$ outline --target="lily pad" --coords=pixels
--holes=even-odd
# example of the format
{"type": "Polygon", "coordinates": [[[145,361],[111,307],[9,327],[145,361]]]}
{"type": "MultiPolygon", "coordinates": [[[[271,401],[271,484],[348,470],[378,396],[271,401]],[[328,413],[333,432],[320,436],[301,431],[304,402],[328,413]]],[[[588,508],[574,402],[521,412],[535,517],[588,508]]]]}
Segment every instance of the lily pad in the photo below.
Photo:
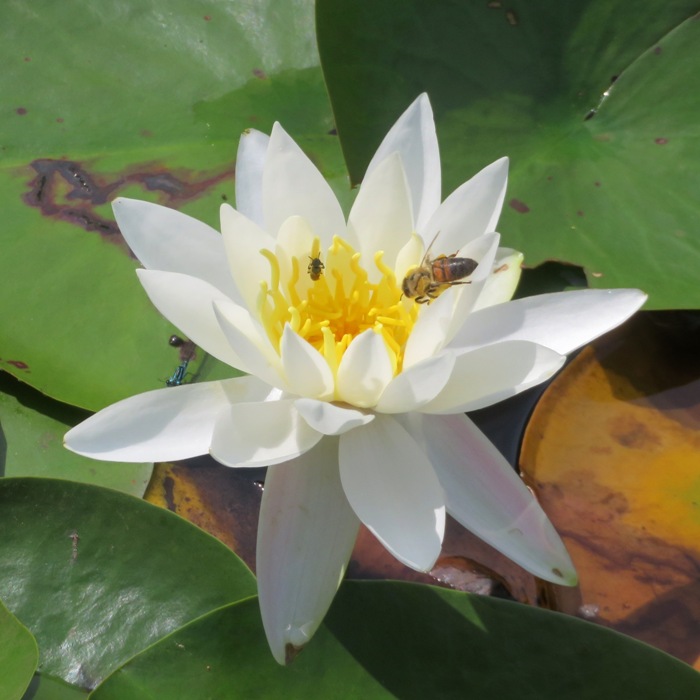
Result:
{"type": "Polygon", "coordinates": [[[0,480],[0,595],[10,610],[26,624],[38,641],[41,653],[39,670],[81,688],[91,688],[124,661],[183,624],[221,605],[248,597],[255,592],[255,581],[247,568],[221,543],[173,514],[135,498],[113,491],[93,486],[49,479],[11,478],[0,480]]]}
{"type": "MultiPolygon", "coordinates": [[[[249,126],[268,131],[275,119],[283,122],[340,189],[347,189],[341,155],[316,54],[312,0],[294,0],[274,6],[237,0],[222,5],[218,0],[174,0],[165,6],[156,0],[114,0],[98,3],[76,0],[67,6],[46,0],[31,3],[3,3],[0,12],[0,57],[5,68],[0,79],[4,108],[0,117],[0,202],[3,212],[3,250],[0,273],[4,282],[0,316],[10,320],[0,333],[0,367],[55,399],[94,410],[132,394],[162,386],[182,360],[167,341],[174,329],[154,310],[133,274],[137,265],[115,225],[108,202],[118,196],[147,199],[182,210],[218,228],[218,210],[222,201],[234,202],[233,168],[239,134],[249,126]]],[[[202,368],[203,353],[199,350],[189,366],[194,379],[217,378],[233,372],[210,357],[202,368]]]]}
{"type": "Polygon", "coordinates": [[[580,575],[580,595],[567,601],[569,610],[648,642],[700,669],[698,590],[700,586],[700,479],[697,472],[700,449],[700,370],[697,360],[700,344],[697,312],[689,317],[669,312],[639,317],[585,349],[546,390],[529,423],[523,443],[520,467],[564,540],[580,575]]]}
{"type": "Polygon", "coordinates": [[[7,477],[20,476],[35,476],[68,479],[116,489],[137,496],[142,496],[148,484],[152,471],[153,464],[102,463],[74,454],[63,447],[63,436],[68,429],[87,416],[84,411],[72,408],[51,400],[6,374],[0,371],[0,433],[5,446],[0,458],[0,474],[7,477]]]}
{"type": "Polygon", "coordinates": [[[28,686],[37,667],[39,655],[36,642],[29,630],[0,602],[0,695],[7,700],[20,700],[28,686]]]}
{"type": "Polygon", "coordinates": [[[621,0],[586,0],[572,4],[551,0],[469,3],[425,3],[418,0],[317,0],[317,24],[319,48],[340,137],[353,180],[357,182],[385,131],[419,92],[428,91],[434,107],[443,160],[445,195],[492,160],[504,155],[511,156],[511,175],[504,213],[499,224],[505,244],[523,251],[529,267],[551,258],[584,267],[590,287],[639,287],[650,294],[649,308],[697,308],[700,304],[700,287],[695,280],[700,261],[700,201],[696,195],[700,188],[700,30],[696,2],[652,0],[632,7],[621,0]]]}
{"type": "Polygon", "coordinates": [[[630,700],[692,696],[700,691],[700,676],[684,664],[641,643],[580,620],[516,604],[412,584],[368,582],[343,584],[325,623],[304,652],[286,669],[277,665],[269,654],[254,600],[224,607],[178,630],[121,667],[90,695],[92,700],[143,700],[154,698],[254,697],[259,698],[439,698],[490,697],[521,700],[563,697],[580,699],[610,697],[630,700]]]}
{"type": "Polygon", "coordinates": [[[36,674],[27,692],[21,700],[84,700],[88,697],[89,691],[83,690],[74,686],[69,685],[60,680],[36,674]]]}

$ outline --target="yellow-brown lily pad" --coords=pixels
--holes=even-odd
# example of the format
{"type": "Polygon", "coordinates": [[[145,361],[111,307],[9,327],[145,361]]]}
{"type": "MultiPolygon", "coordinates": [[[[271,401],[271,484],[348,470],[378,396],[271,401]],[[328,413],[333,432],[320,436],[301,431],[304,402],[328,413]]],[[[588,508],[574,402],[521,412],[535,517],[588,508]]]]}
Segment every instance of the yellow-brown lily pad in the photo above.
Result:
{"type": "Polygon", "coordinates": [[[584,349],[545,392],[526,430],[521,457],[521,468],[567,545],[580,575],[580,599],[568,603],[573,612],[652,644],[700,668],[700,431],[700,347],[694,316],[670,313],[643,315],[584,349]]]}

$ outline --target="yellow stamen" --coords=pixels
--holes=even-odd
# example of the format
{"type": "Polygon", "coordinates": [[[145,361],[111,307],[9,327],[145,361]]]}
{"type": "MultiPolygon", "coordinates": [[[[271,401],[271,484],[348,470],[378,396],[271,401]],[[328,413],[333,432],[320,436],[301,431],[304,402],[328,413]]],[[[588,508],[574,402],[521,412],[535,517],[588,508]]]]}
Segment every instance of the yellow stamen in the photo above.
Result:
{"type": "Polygon", "coordinates": [[[375,253],[372,262],[381,275],[374,283],[361,261],[361,256],[345,239],[335,236],[331,245],[325,253],[321,250],[320,238],[314,238],[309,257],[314,258],[322,256],[326,272],[312,283],[306,275],[308,260],[302,256],[282,265],[271,251],[264,249],[259,252],[270,262],[270,284],[262,283],[257,301],[257,309],[263,326],[273,346],[279,351],[282,334],[286,323],[324,356],[332,372],[336,373],[345,352],[354,338],[370,328],[384,339],[395,374],[401,371],[405,346],[418,314],[418,304],[401,304],[401,291],[392,269],[384,263],[382,250],[375,253]]]}
{"type": "Polygon", "coordinates": [[[271,269],[271,280],[270,287],[274,292],[279,288],[280,272],[279,264],[275,255],[270,251],[266,249],[261,249],[260,254],[264,256],[270,263],[271,269]]]}

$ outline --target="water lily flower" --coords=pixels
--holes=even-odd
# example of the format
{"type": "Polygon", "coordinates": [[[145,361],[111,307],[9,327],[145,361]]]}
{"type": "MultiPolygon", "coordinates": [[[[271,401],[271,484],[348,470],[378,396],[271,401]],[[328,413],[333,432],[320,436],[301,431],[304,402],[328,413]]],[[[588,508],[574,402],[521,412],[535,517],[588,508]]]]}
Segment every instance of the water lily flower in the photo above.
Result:
{"type": "Polygon", "coordinates": [[[231,468],[269,466],[262,501],[257,544],[257,574],[263,623],[275,660],[285,664],[307,643],[321,623],[341,580],[362,522],[398,560],[419,571],[430,571],[440,553],[447,513],[536,576],[568,586],[576,583],[575,568],[550,521],[510,465],[465,414],[544,382],[558,370],[569,353],[624,321],[643,304],[645,296],[637,290],[575,291],[510,301],[520,274],[520,253],[500,247],[495,229],[505,195],[508,163],[505,157],[488,166],[441,202],[440,158],[430,102],[422,94],[392,127],[372,160],[347,220],[334,194],[318,170],[278,123],[269,137],[251,130],[241,138],[236,167],[236,208],[221,206],[221,233],[181,213],[149,203],[124,199],[113,202],[121,232],[144,267],[137,276],[157,309],[202,349],[248,375],[221,381],[164,388],[128,398],[97,413],[65,435],[68,449],[97,459],[127,461],[181,460],[205,453],[231,468]],[[473,260],[476,268],[458,284],[435,284],[428,303],[418,303],[401,289],[407,275],[441,255],[473,260]],[[429,259],[423,256],[434,238],[429,259]]]}

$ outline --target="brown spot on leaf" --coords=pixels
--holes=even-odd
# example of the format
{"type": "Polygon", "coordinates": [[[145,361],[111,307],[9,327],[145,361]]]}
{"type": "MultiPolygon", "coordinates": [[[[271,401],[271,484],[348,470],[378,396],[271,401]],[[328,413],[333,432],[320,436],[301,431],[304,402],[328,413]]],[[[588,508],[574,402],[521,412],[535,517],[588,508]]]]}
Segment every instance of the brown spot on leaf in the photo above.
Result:
{"type": "Polygon", "coordinates": [[[654,140],[654,142],[658,145],[665,145],[668,143],[668,139],[663,137],[659,137],[654,140]]]}
{"type": "Polygon", "coordinates": [[[619,416],[610,422],[609,428],[611,435],[621,446],[632,449],[648,450],[661,446],[661,441],[646,424],[636,420],[630,416],[619,416]]]}
{"type": "Polygon", "coordinates": [[[516,211],[522,214],[527,213],[531,210],[525,203],[513,197],[509,202],[509,206],[516,211]]]}
{"type": "Polygon", "coordinates": [[[255,68],[252,72],[255,77],[259,79],[267,79],[267,75],[266,75],[265,71],[259,68],[255,68]]]}
{"type": "Polygon", "coordinates": [[[27,109],[23,107],[19,107],[16,109],[16,113],[21,116],[26,115],[27,113],[27,109]]]}
{"type": "Polygon", "coordinates": [[[177,512],[177,509],[174,496],[174,487],[175,483],[173,478],[170,476],[164,476],[162,483],[162,491],[167,509],[173,512],[177,512]]]}
{"type": "Polygon", "coordinates": [[[28,370],[30,366],[26,363],[22,361],[18,360],[5,360],[6,363],[11,365],[17,369],[24,370],[28,370]]]}
{"type": "Polygon", "coordinates": [[[653,52],[656,55],[660,55],[662,52],[662,47],[657,45],[657,46],[654,47],[653,52]]]}
{"type": "Polygon", "coordinates": [[[233,170],[225,170],[205,177],[187,170],[170,171],[156,164],[149,164],[148,169],[138,166],[111,176],[91,171],[88,164],[63,158],[59,159],[38,159],[29,164],[35,175],[27,184],[29,189],[22,197],[27,205],[39,209],[44,216],[74,224],[88,231],[94,231],[103,236],[105,240],[119,244],[128,250],[115,221],[106,218],[96,209],[118,196],[120,190],[137,185],[150,192],[156,192],[161,195],[159,203],[176,209],[181,203],[197,198],[226,178],[232,177],[233,170]]]}
{"type": "Polygon", "coordinates": [[[576,214],[578,215],[576,216],[582,217],[584,216],[584,212],[581,210],[577,210],[576,214]]]}

